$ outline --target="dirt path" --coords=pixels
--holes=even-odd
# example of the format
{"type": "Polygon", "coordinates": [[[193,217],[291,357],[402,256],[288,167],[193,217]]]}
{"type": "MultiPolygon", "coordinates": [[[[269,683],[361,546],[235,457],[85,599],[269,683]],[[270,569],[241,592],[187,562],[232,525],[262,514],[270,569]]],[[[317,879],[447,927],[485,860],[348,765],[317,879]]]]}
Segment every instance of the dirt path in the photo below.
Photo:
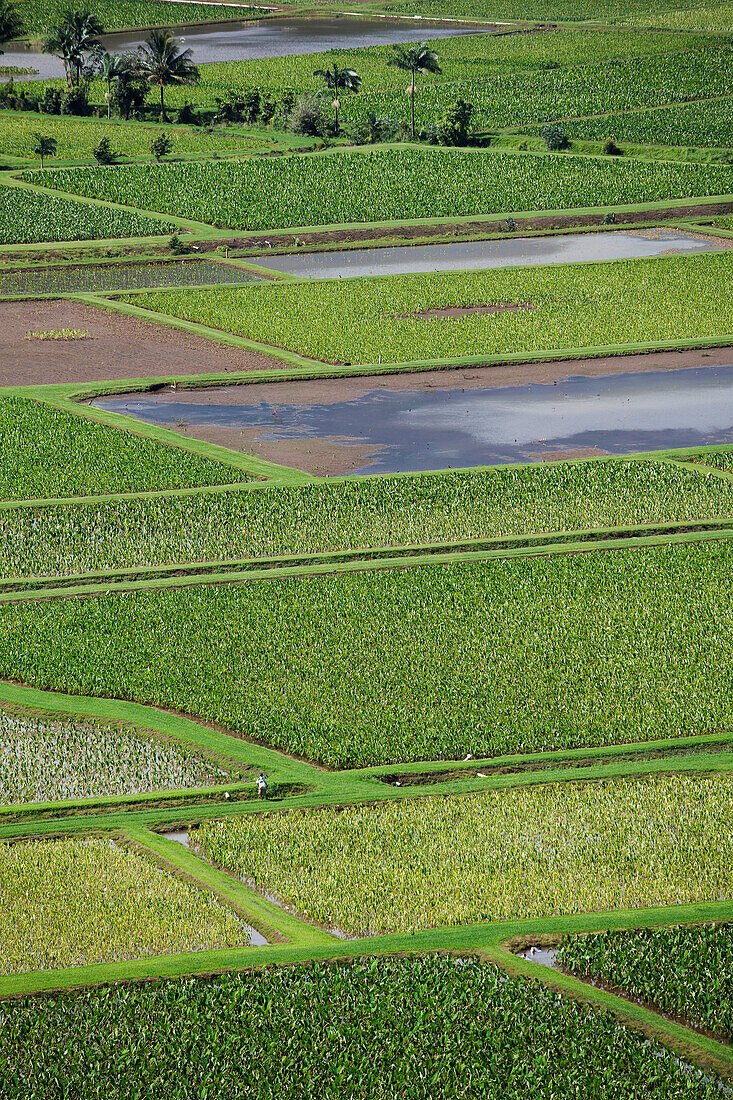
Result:
{"type": "Polygon", "coordinates": [[[279,368],[283,363],[263,355],[214,343],[199,337],[73,301],[62,300],[0,302],[0,386],[12,386],[99,381],[144,377],[279,368]],[[26,331],[88,330],[90,337],[78,340],[26,339],[26,331]]]}

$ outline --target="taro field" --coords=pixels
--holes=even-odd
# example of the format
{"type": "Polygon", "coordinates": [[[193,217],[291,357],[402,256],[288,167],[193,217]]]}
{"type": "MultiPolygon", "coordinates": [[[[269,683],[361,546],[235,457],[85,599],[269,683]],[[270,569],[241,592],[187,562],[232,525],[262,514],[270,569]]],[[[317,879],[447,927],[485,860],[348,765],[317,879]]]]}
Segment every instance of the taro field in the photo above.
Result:
{"type": "MultiPolygon", "coordinates": [[[[733,1091],[733,413],[731,4],[620,5],[614,0],[500,0],[405,0],[401,14],[488,21],[464,36],[423,19],[424,44],[399,42],[401,24],[363,20],[366,46],[345,16],[178,3],[92,0],[86,18],[132,35],[102,43],[113,54],[161,26],[220,19],[216,34],[174,31],[163,73],[137,60],[93,62],[76,76],[0,87],[0,451],[0,1093],[9,1099],[271,1100],[718,1100],[733,1091]],[[195,71],[169,52],[192,48],[195,71]]],[[[66,16],[57,0],[11,0],[36,44],[66,16]]],[[[368,15],[397,14],[395,4],[378,2],[368,15]]]]}

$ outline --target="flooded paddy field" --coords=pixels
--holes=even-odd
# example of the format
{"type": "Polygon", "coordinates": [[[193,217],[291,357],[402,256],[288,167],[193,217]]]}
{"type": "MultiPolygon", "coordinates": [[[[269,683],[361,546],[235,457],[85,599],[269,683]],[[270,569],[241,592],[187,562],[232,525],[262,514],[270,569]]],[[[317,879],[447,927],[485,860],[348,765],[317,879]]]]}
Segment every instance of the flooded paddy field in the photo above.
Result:
{"type": "Polygon", "coordinates": [[[115,291],[182,286],[204,286],[214,284],[241,284],[253,281],[261,281],[262,277],[242,267],[206,259],[185,260],[105,265],[80,265],[0,271],[0,296],[21,296],[48,295],[101,291],[115,291]]]}
{"type": "Polygon", "coordinates": [[[470,241],[439,245],[403,246],[268,257],[257,262],[274,271],[312,279],[340,278],[458,270],[473,270],[516,266],[625,259],[716,250],[733,246],[733,241],[670,228],[649,229],[540,237],[514,237],[503,240],[470,241]]]}
{"type": "MultiPolygon", "coordinates": [[[[491,30],[491,25],[474,26],[406,19],[390,19],[334,15],[277,17],[247,21],[228,20],[223,22],[176,27],[174,34],[185,39],[186,47],[192,50],[192,60],[197,64],[318,53],[337,48],[356,48],[424,40],[429,36],[454,37],[491,30]]],[[[12,41],[3,55],[3,65],[34,69],[38,72],[31,76],[16,76],[14,80],[64,77],[63,64],[59,58],[41,53],[39,48],[12,41]]],[[[148,37],[144,30],[102,35],[101,40],[107,52],[120,53],[137,49],[148,37]]]]}
{"type": "MultiPolygon", "coordinates": [[[[256,387],[240,386],[185,392],[124,395],[94,402],[97,406],[323,474],[376,474],[578,458],[680,447],[733,443],[733,356],[727,351],[699,353],[698,365],[663,370],[675,360],[662,360],[662,369],[632,369],[633,356],[626,371],[599,375],[575,373],[557,378],[511,385],[481,384],[492,370],[434,373],[431,385],[423,378],[403,375],[397,387],[384,378],[350,380],[351,391],[338,393],[339,382],[325,383],[308,397],[306,382],[295,394],[290,383],[256,387]]],[[[522,368],[531,377],[532,364],[522,368]]],[[[585,364],[573,364],[577,373],[585,364]]]]}

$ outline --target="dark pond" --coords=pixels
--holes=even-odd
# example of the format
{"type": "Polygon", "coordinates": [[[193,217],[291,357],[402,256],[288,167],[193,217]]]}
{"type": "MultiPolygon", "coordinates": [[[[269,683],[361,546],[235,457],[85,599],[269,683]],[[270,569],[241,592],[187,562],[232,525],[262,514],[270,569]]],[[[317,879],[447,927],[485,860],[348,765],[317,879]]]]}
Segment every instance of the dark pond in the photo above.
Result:
{"type": "Polygon", "coordinates": [[[719,245],[703,236],[672,229],[616,231],[546,237],[460,242],[440,245],[404,246],[309,254],[267,257],[257,261],[271,269],[301,277],[320,279],[455,270],[472,270],[499,267],[634,258],[675,253],[715,250],[719,245]]]}
{"type": "MultiPolygon", "coordinates": [[[[277,17],[247,21],[232,21],[177,28],[175,34],[185,39],[186,47],[192,49],[195,63],[215,62],[318,53],[337,48],[354,48],[422,40],[427,37],[453,37],[477,32],[477,27],[430,23],[419,20],[387,20],[371,17],[348,17],[334,14],[316,17],[277,17]]],[[[2,66],[34,67],[40,75],[24,79],[60,77],[64,75],[63,65],[59,59],[32,49],[18,48],[18,43],[12,43],[2,57],[2,66]]],[[[137,31],[104,35],[101,39],[108,52],[117,53],[136,49],[146,38],[145,31],[137,31]]]]}
{"type": "Polygon", "coordinates": [[[200,259],[103,266],[74,266],[32,270],[0,271],[0,295],[34,296],[40,294],[62,294],[98,291],[116,291],[175,286],[199,286],[211,284],[237,284],[261,280],[256,274],[229,264],[200,259]]]}
{"type": "Polygon", "coordinates": [[[277,400],[278,385],[272,387],[273,400],[247,405],[247,386],[197,392],[188,399],[180,393],[123,396],[95,402],[99,407],[166,425],[188,424],[195,435],[197,427],[245,429],[252,442],[307,440],[345,447],[379,448],[365,457],[358,474],[386,473],[521,462],[602,453],[619,454],[677,447],[733,443],[733,366],[713,366],[695,369],[625,373],[599,377],[575,376],[550,384],[534,383],[511,387],[388,391],[384,388],[368,391],[353,399],[326,404],[289,404],[277,400]]]}

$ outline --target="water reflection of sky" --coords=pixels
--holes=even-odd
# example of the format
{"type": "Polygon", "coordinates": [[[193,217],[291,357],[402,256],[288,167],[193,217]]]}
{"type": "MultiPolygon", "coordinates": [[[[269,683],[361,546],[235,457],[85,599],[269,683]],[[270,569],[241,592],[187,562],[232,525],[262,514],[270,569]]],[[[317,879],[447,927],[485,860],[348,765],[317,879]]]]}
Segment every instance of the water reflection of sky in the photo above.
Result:
{"type": "Polygon", "coordinates": [[[714,250],[717,244],[698,235],[674,229],[630,232],[614,231],[529,238],[525,237],[448,243],[443,245],[403,246],[263,257],[257,262],[271,269],[306,278],[348,278],[425,271],[473,270],[524,265],[598,261],[653,256],[671,252],[696,252],[714,250]]]}
{"type": "MultiPolygon", "coordinates": [[[[379,473],[540,460],[549,452],[595,449],[614,454],[686,446],[733,443],[733,365],[695,369],[620,374],[596,378],[576,376],[551,384],[530,384],[512,387],[389,392],[381,388],[346,401],[315,405],[262,402],[258,404],[201,404],[202,392],[191,402],[168,396],[123,397],[97,402],[100,407],[164,424],[214,425],[229,428],[258,428],[257,441],[312,439],[380,447],[359,473],[379,473]]],[[[247,388],[241,387],[241,400],[246,402],[247,388]]]]}

